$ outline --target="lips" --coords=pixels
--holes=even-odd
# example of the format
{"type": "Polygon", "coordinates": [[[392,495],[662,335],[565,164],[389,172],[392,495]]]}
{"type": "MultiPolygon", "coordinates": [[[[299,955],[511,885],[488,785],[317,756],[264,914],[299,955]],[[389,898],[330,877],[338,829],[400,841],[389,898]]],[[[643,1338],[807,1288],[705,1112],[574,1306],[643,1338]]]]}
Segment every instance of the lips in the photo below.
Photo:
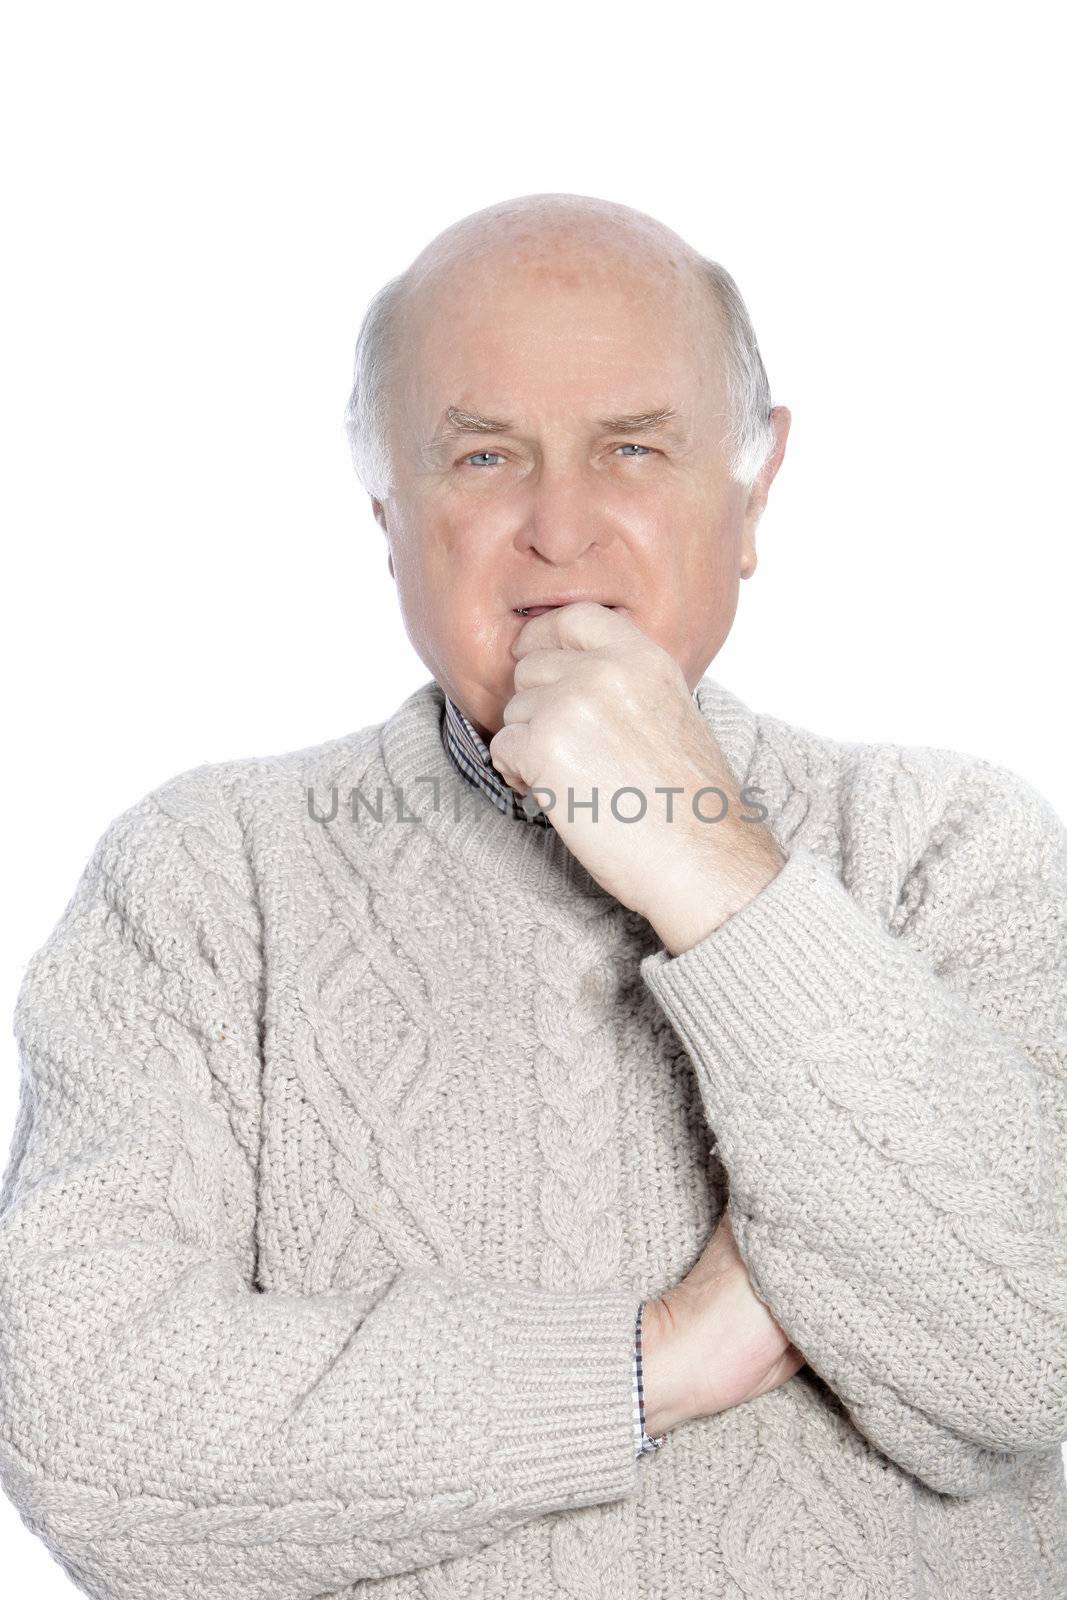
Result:
{"type": "MultiPolygon", "coordinates": [[[[528,617],[538,616],[550,610],[559,608],[564,605],[577,602],[565,601],[560,601],[513,608],[517,615],[528,617]]],[[[608,609],[616,609],[614,605],[603,602],[596,602],[604,605],[608,609]]]]}

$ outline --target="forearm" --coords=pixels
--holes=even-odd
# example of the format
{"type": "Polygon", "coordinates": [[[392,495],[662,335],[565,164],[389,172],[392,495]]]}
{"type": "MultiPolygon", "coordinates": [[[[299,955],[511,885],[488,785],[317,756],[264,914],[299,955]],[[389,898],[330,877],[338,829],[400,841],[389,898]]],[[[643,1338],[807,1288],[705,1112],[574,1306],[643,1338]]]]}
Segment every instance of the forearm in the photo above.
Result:
{"type": "Polygon", "coordinates": [[[0,1224],[0,1483],[29,1526],[98,1593],[233,1595],[290,1600],[424,1567],[478,1549],[532,1518],[625,1496],[635,1487],[629,1371],[638,1298],[618,1287],[562,1292],[448,1272],[432,1263],[390,1267],[323,1293],[262,1292],[253,1271],[257,1197],[248,1149],[236,1136],[225,1098],[229,1085],[254,1082],[261,1063],[257,1018],[237,1005],[238,963],[219,935],[226,923],[171,817],[147,803],[119,820],[100,844],[62,921],[28,966],[15,1016],[23,1072],[19,1121],[0,1224]]]}
{"type": "MultiPolygon", "coordinates": [[[[1053,1163],[1062,1069],[1062,845],[1051,831],[1049,882],[1036,870],[1002,892],[1005,911],[1016,897],[1015,939],[1028,939],[1029,989],[1010,973],[1003,977],[997,1025],[937,974],[925,952],[881,926],[847,894],[824,862],[798,850],[769,887],[713,935],[675,959],[651,956],[643,970],[693,1059],[709,1124],[715,1128],[730,1177],[730,1209],[754,1286],[813,1366],[845,1401],[857,1425],[898,1462],[944,1492],[969,1493],[1012,1470],[1010,1454],[1054,1447],[1066,1428],[1062,1367],[1065,1278],[1054,1218],[1064,1178],[1053,1163]],[[1008,1005],[1016,991],[1025,1010],[1012,1033],[1008,1005]]],[[[923,911],[934,916],[931,888],[923,911]]]]}

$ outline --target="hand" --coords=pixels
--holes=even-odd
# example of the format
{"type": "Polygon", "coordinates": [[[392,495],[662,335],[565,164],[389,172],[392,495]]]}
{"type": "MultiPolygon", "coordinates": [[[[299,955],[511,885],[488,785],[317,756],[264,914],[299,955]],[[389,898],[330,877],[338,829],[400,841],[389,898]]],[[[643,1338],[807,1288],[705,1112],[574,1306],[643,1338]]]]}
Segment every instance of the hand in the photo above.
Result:
{"type": "Polygon", "coordinates": [[[672,950],[683,948],[720,924],[772,879],[785,859],[769,831],[756,821],[739,820],[742,803],[732,772],[675,659],[626,617],[597,603],[582,602],[556,608],[526,623],[514,642],[516,692],[504,708],[504,725],[488,744],[492,762],[519,794],[535,790],[550,821],[593,878],[615,899],[646,916],[672,950]]]}
{"type": "Polygon", "coordinates": [[[724,1211],[719,1223],[690,1273],[660,1298],[645,1303],[642,1315],[642,1376],[646,1432],[653,1437],[680,1423],[727,1410],[785,1383],[804,1365],[804,1357],[774,1320],[768,1306],[756,1296],[734,1238],[728,1212],[724,1211]]]}

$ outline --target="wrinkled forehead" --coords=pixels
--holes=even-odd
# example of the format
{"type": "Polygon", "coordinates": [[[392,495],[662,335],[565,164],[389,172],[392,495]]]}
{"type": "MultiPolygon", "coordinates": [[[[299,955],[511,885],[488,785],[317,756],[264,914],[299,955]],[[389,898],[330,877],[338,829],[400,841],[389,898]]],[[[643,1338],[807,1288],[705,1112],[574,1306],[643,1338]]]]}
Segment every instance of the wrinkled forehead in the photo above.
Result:
{"type": "MultiPolygon", "coordinates": [[[[420,411],[436,403],[438,387],[468,386],[481,392],[470,397],[487,402],[496,383],[507,388],[512,401],[526,388],[541,393],[564,390],[575,395],[587,388],[592,402],[600,385],[612,390],[632,384],[638,410],[657,389],[674,403],[707,387],[718,366],[719,320],[713,294],[692,260],[682,252],[639,240],[626,250],[615,240],[548,238],[542,236],[457,247],[422,264],[407,293],[399,332],[396,373],[407,405],[420,411]]],[[[616,409],[630,409],[621,394],[616,409]]]]}

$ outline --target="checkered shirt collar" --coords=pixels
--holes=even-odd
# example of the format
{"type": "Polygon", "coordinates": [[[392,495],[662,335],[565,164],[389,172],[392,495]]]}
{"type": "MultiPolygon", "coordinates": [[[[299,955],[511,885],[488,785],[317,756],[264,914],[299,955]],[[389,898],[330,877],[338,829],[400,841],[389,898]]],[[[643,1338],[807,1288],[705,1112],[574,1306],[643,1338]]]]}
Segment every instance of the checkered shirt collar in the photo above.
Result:
{"type": "Polygon", "coordinates": [[[512,815],[515,819],[546,827],[550,826],[546,813],[536,808],[535,799],[530,799],[531,814],[523,807],[523,798],[508,785],[492,763],[488,747],[466,716],[446,694],[442,731],[443,742],[454,764],[466,780],[486,794],[503,813],[512,815]]]}

